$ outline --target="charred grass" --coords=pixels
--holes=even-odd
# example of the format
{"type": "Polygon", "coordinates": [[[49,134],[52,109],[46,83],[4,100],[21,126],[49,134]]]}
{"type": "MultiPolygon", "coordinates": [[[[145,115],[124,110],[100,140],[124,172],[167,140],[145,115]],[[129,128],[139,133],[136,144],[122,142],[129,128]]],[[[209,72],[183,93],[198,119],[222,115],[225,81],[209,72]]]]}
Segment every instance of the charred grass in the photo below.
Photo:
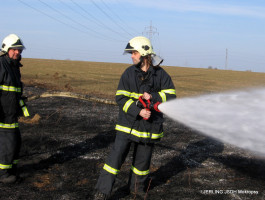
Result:
{"type": "MultiPolygon", "coordinates": [[[[31,113],[30,119],[21,118],[20,122],[23,144],[21,150],[21,159],[19,165],[20,179],[15,185],[0,184],[0,199],[30,199],[54,199],[58,200],[93,199],[94,188],[101,169],[115,138],[115,126],[118,114],[118,106],[110,105],[77,99],[60,97],[49,97],[45,98],[37,98],[27,103],[31,113]]],[[[151,167],[150,187],[146,199],[158,200],[165,199],[182,199],[186,200],[195,199],[214,199],[218,200],[247,199],[265,199],[265,180],[264,159],[244,150],[214,140],[203,136],[183,125],[166,118],[165,125],[165,137],[155,146],[151,167]],[[258,194],[240,193],[240,191],[256,192],[258,194]]],[[[115,94],[119,78],[122,72],[128,65],[122,64],[111,64],[69,61],[62,61],[31,59],[24,59],[22,72],[23,80],[26,84],[25,93],[28,96],[38,95],[49,90],[69,91],[112,99],[115,94]]],[[[258,86],[264,86],[265,75],[261,73],[225,71],[219,70],[178,68],[170,67],[164,67],[172,77],[180,97],[240,88],[258,86]]],[[[121,188],[126,184],[130,168],[132,156],[130,152],[117,178],[112,194],[111,199],[131,199],[121,192],[121,188]]]]}
{"type": "MultiPolygon", "coordinates": [[[[97,103],[78,99],[59,97],[37,98],[28,103],[32,116],[29,120],[20,119],[20,126],[22,134],[23,143],[21,151],[21,159],[19,163],[20,180],[13,185],[0,184],[0,199],[27,199],[32,200],[39,199],[44,200],[49,199],[60,200],[93,199],[94,187],[105,160],[115,139],[115,127],[118,110],[118,106],[97,103]]],[[[158,200],[165,199],[214,199],[218,200],[249,199],[264,199],[265,193],[264,187],[265,179],[264,160],[250,153],[229,145],[221,143],[210,138],[205,137],[185,126],[166,118],[165,125],[165,137],[155,146],[151,167],[150,187],[146,199],[158,200]],[[239,190],[259,192],[257,194],[239,194],[239,190]]],[[[127,183],[132,159],[132,152],[130,152],[118,176],[110,199],[135,199],[124,194],[121,190],[127,183]]],[[[26,87],[24,92],[33,95],[46,91],[36,87],[26,87]]]]}
{"type": "MultiPolygon", "coordinates": [[[[19,165],[20,179],[15,185],[6,185],[0,184],[0,199],[55,199],[70,199],[93,199],[94,187],[105,160],[115,139],[115,127],[118,110],[118,106],[97,103],[78,99],[60,97],[37,98],[28,102],[32,117],[26,122],[20,120],[23,143],[21,151],[21,159],[19,165]]],[[[205,137],[185,126],[166,118],[165,125],[165,137],[155,146],[151,167],[150,187],[146,199],[158,200],[165,199],[214,199],[218,200],[249,199],[265,199],[265,179],[264,160],[250,153],[229,145],[221,143],[210,138],[205,137]],[[240,190],[249,191],[255,191],[259,194],[240,194],[240,190]]],[[[121,199],[134,199],[120,191],[127,184],[132,158],[132,152],[130,152],[118,176],[110,199],[114,200],[121,199]]],[[[33,95],[46,91],[35,87],[25,87],[26,93],[33,95]]]]}

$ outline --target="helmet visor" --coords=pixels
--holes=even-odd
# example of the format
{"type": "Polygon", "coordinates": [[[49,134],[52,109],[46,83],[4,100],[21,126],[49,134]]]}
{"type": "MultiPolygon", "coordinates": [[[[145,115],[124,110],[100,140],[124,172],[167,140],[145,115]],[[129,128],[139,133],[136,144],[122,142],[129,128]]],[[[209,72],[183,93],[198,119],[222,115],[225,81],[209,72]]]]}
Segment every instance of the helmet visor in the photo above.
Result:
{"type": "Polygon", "coordinates": [[[132,51],[135,51],[134,46],[133,48],[130,44],[130,41],[125,48],[123,55],[124,54],[132,53],[132,51]]]}

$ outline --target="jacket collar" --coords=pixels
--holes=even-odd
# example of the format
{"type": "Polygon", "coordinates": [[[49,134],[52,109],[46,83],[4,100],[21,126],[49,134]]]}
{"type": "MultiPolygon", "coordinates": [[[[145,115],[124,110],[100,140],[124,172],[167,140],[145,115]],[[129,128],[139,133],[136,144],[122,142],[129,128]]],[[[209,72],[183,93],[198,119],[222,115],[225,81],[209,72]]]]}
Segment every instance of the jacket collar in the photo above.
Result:
{"type": "MultiPolygon", "coordinates": [[[[149,72],[153,75],[154,74],[156,74],[156,68],[158,67],[154,68],[153,66],[150,66],[147,72],[149,72]]],[[[140,67],[136,65],[133,65],[136,72],[141,73],[142,73],[142,71],[140,67]]]]}
{"type": "Polygon", "coordinates": [[[9,64],[15,67],[21,67],[24,66],[20,63],[21,57],[17,60],[16,60],[9,58],[9,56],[7,54],[3,57],[5,57],[8,63],[9,64]]]}

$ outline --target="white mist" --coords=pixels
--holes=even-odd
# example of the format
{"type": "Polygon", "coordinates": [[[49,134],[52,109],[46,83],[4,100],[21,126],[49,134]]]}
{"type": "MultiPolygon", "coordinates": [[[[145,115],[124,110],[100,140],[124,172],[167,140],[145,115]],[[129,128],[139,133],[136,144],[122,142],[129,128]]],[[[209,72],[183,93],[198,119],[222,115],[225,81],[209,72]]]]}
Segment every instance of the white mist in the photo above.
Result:
{"type": "Polygon", "coordinates": [[[265,154],[265,88],[257,89],[242,91],[205,95],[197,97],[177,99],[160,104],[159,109],[165,114],[171,118],[201,132],[203,134],[212,137],[225,143],[229,143],[248,150],[265,154]]]}

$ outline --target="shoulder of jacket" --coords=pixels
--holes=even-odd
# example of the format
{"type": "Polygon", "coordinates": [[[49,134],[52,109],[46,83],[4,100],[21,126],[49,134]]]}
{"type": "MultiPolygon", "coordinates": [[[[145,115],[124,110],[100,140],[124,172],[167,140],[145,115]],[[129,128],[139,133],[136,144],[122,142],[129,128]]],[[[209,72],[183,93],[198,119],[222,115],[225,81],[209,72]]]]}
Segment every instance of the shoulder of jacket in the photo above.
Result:
{"type": "Polygon", "coordinates": [[[129,66],[129,67],[125,69],[124,74],[129,73],[131,73],[136,70],[136,68],[133,64],[132,66],[129,66]]]}
{"type": "Polygon", "coordinates": [[[6,53],[7,52],[0,51],[0,57],[4,56],[6,53]]]}
{"type": "Polygon", "coordinates": [[[158,66],[159,67],[153,67],[153,69],[154,73],[159,74],[164,74],[166,72],[162,67],[158,66]]]}
{"type": "MultiPolygon", "coordinates": [[[[0,57],[0,62],[2,63],[5,59],[3,55],[1,56],[0,57]]],[[[2,64],[1,63],[1,65],[2,65],[2,64]]]]}
{"type": "Polygon", "coordinates": [[[168,74],[164,68],[160,67],[159,68],[159,72],[160,70],[162,74],[163,73],[168,74]]]}
{"type": "Polygon", "coordinates": [[[128,67],[127,70],[136,70],[136,66],[134,65],[132,65],[128,67]]]}

